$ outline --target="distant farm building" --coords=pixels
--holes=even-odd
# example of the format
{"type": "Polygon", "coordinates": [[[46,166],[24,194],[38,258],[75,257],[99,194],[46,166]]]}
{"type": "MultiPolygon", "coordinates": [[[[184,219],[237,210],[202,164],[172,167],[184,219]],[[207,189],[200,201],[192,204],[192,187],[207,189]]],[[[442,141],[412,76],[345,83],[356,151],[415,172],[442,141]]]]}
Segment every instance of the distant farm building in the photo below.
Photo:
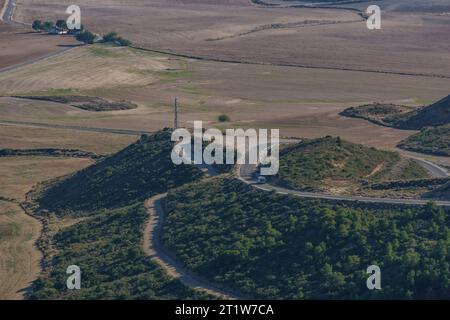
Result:
{"type": "Polygon", "coordinates": [[[49,34],[54,35],[65,35],[69,33],[69,30],[64,28],[61,28],[56,26],[54,27],[50,30],[49,34]]]}

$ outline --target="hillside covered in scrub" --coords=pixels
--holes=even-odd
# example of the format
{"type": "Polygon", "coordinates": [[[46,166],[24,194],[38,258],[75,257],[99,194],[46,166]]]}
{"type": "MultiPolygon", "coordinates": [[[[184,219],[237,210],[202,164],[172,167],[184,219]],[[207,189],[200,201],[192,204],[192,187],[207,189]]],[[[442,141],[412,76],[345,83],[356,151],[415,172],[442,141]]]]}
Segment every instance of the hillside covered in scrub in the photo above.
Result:
{"type": "Polygon", "coordinates": [[[403,149],[411,151],[429,154],[444,156],[450,156],[450,125],[444,125],[446,126],[431,127],[423,129],[420,133],[415,134],[407,138],[401,142],[398,146],[403,149]]]}
{"type": "Polygon", "coordinates": [[[174,165],[171,159],[171,151],[173,147],[170,130],[164,130],[151,135],[141,137],[139,141],[91,166],[58,183],[46,191],[38,201],[41,207],[60,214],[69,211],[77,212],[98,210],[104,208],[115,208],[131,204],[137,201],[143,201],[147,198],[157,194],[165,192],[169,189],[197,179],[202,176],[202,172],[194,166],[182,165],[178,166],[174,165]]]}
{"type": "Polygon", "coordinates": [[[241,292],[259,298],[290,299],[406,299],[437,298],[446,299],[450,290],[450,272],[448,250],[450,243],[450,219],[442,209],[431,205],[419,207],[389,209],[352,207],[318,200],[311,200],[259,191],[237,180],[221,178],[190,184],[169,193],[167,200],[167,219],[163,231],[163,242],[191,270],[213,281],[221,283],[241,292]],[[366,286],[367,266],[378,265],[382,272],[382,290],[369,291],[366,286]]]}
{"type": "Polygon", "coordinates": [[[391,180],[407,180],[429,178],[428,173],[415,161],[403,158],[397,153],[389,151],[384,151],[348,142],[336,137],[326,137],[318,139],[306,140],[280,149],[280,169],[278,175],[274,177],[273,182],[286,188],[307,191],[324,191],[338,193],[351,193],[364,186],[373,183],[391,180]]]}
{"type": "Polygon", "coordinates": [[[448,96],[435,103],[425,107],[419,108],[413,108],[405,106],[401,106],[390,104],[375,104],[365,105],[358,107],[352,107],[341,112],[341,115],[345,116],[365,119],[378,124],[389,126],[401,129],[415,130],[419,130],[426,127],[438,126],[445,125],[450,123],[450,96],[448,96]]]}
{"type": "Polygon", "coordinates": [[[204,299],[209,297],[184,286],[181,282],[168,276],[157,265],[144,255],[142,248],[142,243],[144,224],[149,216],[141,203],[111,211],[94,213],[86,220],[62,230],[55,235],[53,239],[57,252],[52,261],[52,265],[48,273],[40,277],[33,285],[29,299],[87,299],[91,300],[124,299],[204,299]],[[67,275],[66,270],[69,265],[78,265],[82,271],[82,290],[68,290],[66,286],[67,275]]]}

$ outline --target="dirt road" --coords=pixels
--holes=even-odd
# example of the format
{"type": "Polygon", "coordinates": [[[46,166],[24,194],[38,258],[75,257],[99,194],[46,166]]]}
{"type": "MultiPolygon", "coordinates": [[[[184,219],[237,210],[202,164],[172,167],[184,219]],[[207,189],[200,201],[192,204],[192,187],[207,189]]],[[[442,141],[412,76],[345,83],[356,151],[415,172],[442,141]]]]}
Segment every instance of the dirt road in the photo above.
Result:
{"type": "Polygon", "coordinates": [[[164,215],[163,204],[165,200],[166,194],[161,194],[148,199],[145,203],[145,207],[150,217],[145,229],[143,247],[145,253],[156,262],[172,277],[180,279],[181,282],[187,286],[214,296],[221,299],[242,299],[242,296],[223,289],[219,286],[202,279],[185,269],[183,265],[174,258],[172,254],[166,251],[163,246],[160,239],[160,234],[164,220],[164,215]]]}

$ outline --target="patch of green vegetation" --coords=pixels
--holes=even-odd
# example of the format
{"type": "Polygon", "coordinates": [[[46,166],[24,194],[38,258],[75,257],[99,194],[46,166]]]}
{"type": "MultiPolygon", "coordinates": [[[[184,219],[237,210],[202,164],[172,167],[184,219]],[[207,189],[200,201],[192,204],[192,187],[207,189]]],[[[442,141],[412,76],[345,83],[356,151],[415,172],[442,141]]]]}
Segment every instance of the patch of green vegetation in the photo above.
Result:
{"type": "Polygon", "coordinates": [[[171,153],[173,146],[170,130],[163,130],[151,135],[143,135],[140,140],[121,151],[85,169],[78,172],[71,177],[55,185],[46,191],[39,200],[40,206],[54,212],[58,215],[62,215],[66,213],[75,212],[80,215],[87,214],[92,211],[104,208],[117,208],[138,201],[142,201],[154,195],[165,192],[169,189],[200,178],[202,174],[201,170],[192,165],[174,165],[171,159],[171,153]]]}
{"type": "Polygon", "coordinates": [[[159,82],[164,83],[171,83],[175,82],[180,79],[192,77],[192,72],[185,70],[164,70],[158,71],[150,69],[142,69],[134,68],[132,69],[128,69],[127,72],[134,74],[146,76],[154,76],[160,78],[159,82]]]}
{"type": "Polygon", "coordinates": [[[209,96],[212,94],[207,90],[194,85],[189,85],[187,86],[182,86],[178,88],[181,91],[190,94],[202,96],[209,96]]]}
{"type": "Polygon", "coordinates": [[[156,71],[156,74],[166,79],[173,79],[188,78],[193,76],[192,72],[187,70],[165,70],[163,71],[156,71]]]}
{"type": "Polygon", "coordinates": [[[143,231],[148,215],[142,204],[137,204],[111,211],[99,212],[92,217],[57,233],[53,240],[55,244],[57,252],[52,261],[51,270],[46,274],[34,282],[31,292],[30,299],[157,299],[203,299],[208,297],[184,286],[181,282],[170,277],[166,274],[142,252],[143,231]],[[66,270],[69,265],[78,265],[82,272],[82,290],[68,290],[66,286],[67,275],[66,270]]]}
{"type": "Polygon", "coordinates": [[[450,269],[448,261],[448,250],[450,243],[450,218],[442,209],[432,205],[410,208],[355,207],[323,201],[307,199],[259,191],[237,180],[215,179],[187,185],[169,193],[167,201],[167,218],[162,235],[164,244],[182,260],[186,267],[212,281],[223,284],[243,293],[259,298],[288,299],[402,299],[447,298],[450,290],[450,269]],[[371,265],[378,265],[382,271],[382,290],[366,290],[367,267],[371,265]]]}
{"type": "Polygon", "coordinates": [[[403,149],[411,151],[442,156],[450,156],[450,124],[445,126],[431,127],[423,129],[420,133],[415,134],[402,141],[398,146],[403,149]]]}
{"type": "Polygon", "coordinates": [[[361,184],[365,182],[374,182],[386,180],[426,178],[428,174],[420,165],[412,161],[407,163],[398,170],[394,170],[402,159],[397,153],[379,150],[352,143],[333,137],[327,137],[305,141],[280,149],[280,167],[278,175],[274,179],[274,183],[293,189],[308,191],[326,191],[327,182],[333,181],[346,182],[353,184],[361,184]]]}

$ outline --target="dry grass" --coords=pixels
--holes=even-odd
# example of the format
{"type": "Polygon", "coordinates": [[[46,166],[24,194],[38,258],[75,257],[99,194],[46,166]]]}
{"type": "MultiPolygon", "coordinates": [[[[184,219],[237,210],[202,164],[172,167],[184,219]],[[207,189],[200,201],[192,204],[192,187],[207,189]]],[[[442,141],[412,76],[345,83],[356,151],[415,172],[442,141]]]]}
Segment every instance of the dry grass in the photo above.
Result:
{"type": "MultiPolygon", "coordinates": [[[[218,114],[228,114],[232,120],[226,126],[281,128],[282,136],[317,137],[327,135],[339,135],[350,141],[390,149],[413,132],[380,127],[361,120],[341,117],[337,114],[345,108],[375,101],[417,105],[425,101],[432,101],[448,94],[450,80],[331,70],[306,69],[286,67],[223,63],[193,60],[121,48],[96,46],[80,48],[49,61],[43,61],[17,71],[0,74],[0,93],[4,94],[13,92],[27,94],[38,91],[53,94],[70,92],[118,100],[124,99],[139,104],[139,109],[97,113],[77,109],[63,104],[0,97],[0,119],[98,127],[152,131],[172,125],[173,116],[171,103],[174,97],[178,97],[181,105],[181,121],[184,126],[191,126],[194,120],[204,120],[206,126],[222,127],[226,124],[216,122],[218,114]],[[82,81],[72,83],[66,79],[68,60],[71,78],[82,81]],[[118,65],[109,69],[108,65],[118,65]]],[[[96,141],[72,139],[67,133],[52,139],[50,134],[46,139],[52,144],[86,145],[80,149],[91,150],[102,147],[103,137],[96,141]]],[[[23,138],[6,135],[0,146],[18,143],[30,145],[35,138],[26,134],[23,138]]],[[[120,136],[111,136],[108,149],[113,151],[116,141],[131,141],[120,136]]],[[[44,132],[56,134],[64,130],[51,130],[44,132]]],[[[26,129],[42,133],[39,129],[26,129]]],[[[119,147],[126,143],[118,142],[119,147]]],[[[0,131],[5,130],[1,125],[0,131]]]]}
{"type": "Polygon", "coordinates": [[[39,264],[41,257],[41,253],[33,246],[41,231],[41,226],[39,222],[24,213],[20,207],[16,204],[0,201],[0,296],[0,300],[9,299],[21,299],[24,293],[22,290],[28,287],[31,283],[39,274],[39,264]]]}
{"type": "MultiPolygon", "coordinates": [[[[134,42],[145,47],[168,50],[176,52],[213,58],[243,60],[271,63],[284,63],[326,67],[344,68],[450,75],[450,58],[448,54],[448,17],[416,12],[412,13],[392,12],[384,12],[382,30],[373,32],[366,28],[365,21],[318,26],[267,30],[218,41],[206,41],[212,38],[228,37],[266,25],[276,23],[296,23],[308,20],[318,20],[344,22],[356,21],[360,18],[354,12],[330,9],[282,8],[260,8],[248,5],[249,1],[230,1],[218,3],[210,0],[207,6],[204,1],[140,0],[101,0],[81,0],[77,2],[82,8],[84,22],[89,28],[98,32],[117,31],[134,42]]],[[[21,20],[28,21],[38,17],[61,17],[70,0],[20,0],[17,16],[21,20]]]]}
{"type": "Polygon", "coordinates": [[[2,178],[2,182],[0,186],[0,197],[12,198],[21,201],[25,200],[25,195],[36,183],[56,177],[63,176],[87,166],[91,164],[93,160],[87,159],[63,158],[37,157],[10,157],[6,158],[0,158],[0,175],[2,178]]]}
{"type": "MultiPolygon", "coordinates": [[[[33,245],[41,233],[41,225],[37,220],[24,213],[18,204],[0,200],[0,299],[19,299],[23,297],[24,291],[39,274],[41,254],[33,245]]],[[[92,161],[84,159],[69,159],[16,157],[18,158],[0,158],[0,174],[2,178],[0,189],[0,197],[11,198],[21,201],[25,200],[25,195],[37,182],[68,174],[89,165],[92,161]]]]}

